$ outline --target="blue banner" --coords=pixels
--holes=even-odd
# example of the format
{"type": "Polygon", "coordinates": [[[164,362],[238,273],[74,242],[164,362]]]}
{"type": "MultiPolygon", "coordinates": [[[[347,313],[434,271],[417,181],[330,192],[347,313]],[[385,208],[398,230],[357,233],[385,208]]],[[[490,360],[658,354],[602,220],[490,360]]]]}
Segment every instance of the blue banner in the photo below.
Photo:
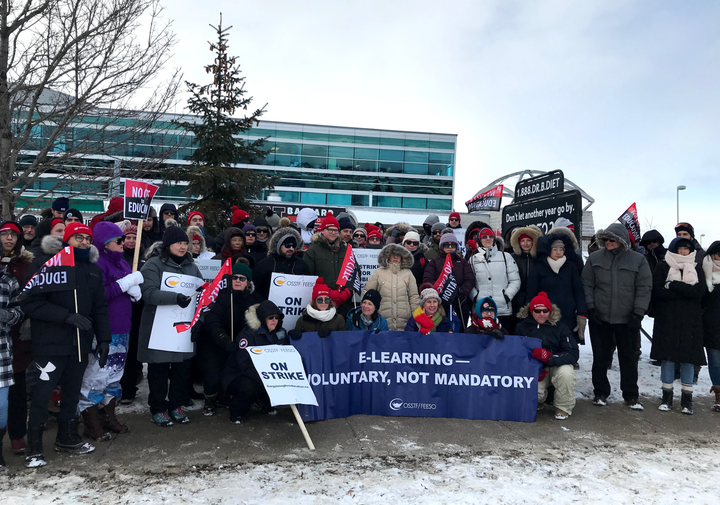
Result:
{"type": "Polygon", "coordinates": [[[537,381],[542,363],[531,357],[532,350],[541,346],[540,339],[510,335],[500,341],[489,336],[453,333],[430,333],[385,331],[377,334],[371,331],[334,332],[328,338],[321,338],[315,333],[306,333],[292,343],[301,355],[307,376],[318,401],[318,406],[297,405],[304,421],[310,421],[346,417],[359,414],[372,415],[459,418],[535,422],[537,409],[537,381]]]}

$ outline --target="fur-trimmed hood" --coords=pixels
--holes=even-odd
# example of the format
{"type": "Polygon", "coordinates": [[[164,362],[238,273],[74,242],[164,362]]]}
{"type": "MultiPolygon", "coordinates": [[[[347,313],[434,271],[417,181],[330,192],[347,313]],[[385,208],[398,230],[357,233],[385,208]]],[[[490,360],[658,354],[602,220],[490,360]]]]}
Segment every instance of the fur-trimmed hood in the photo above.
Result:
{"type": "Polygon", "coordinates": [[[533,242],[530,252],[531,257],[536,258],[538,241],[542,234],[538,228],[525,226],[517,229],[511,234],[510,242],[514,253],[519,256],[523,253],[519,243],[520,236],[527,235],[532,238],[533,242]]]}
{"type": "Polygon", "coordinates": [[[186,230],[187,235],[192,243],[193,236],[198,236],[200,239],[200,250],[198,254],[201,254],[207,251],[206,242],[202,230],[197,226],[188,226],[186,230]]]}
{"type": "Polygon", "coordinates": [[[282,330],[284,315],[272,301],[266,300],[259,304],[255,304],[249,307],[245,313],[245,317],[246,323],[251,329],[256,330],[260,329],[262,326],[262,320],[269,315],[276,314],[280,316],[277,327],[275,331],[282,330]]]}
{"type": "MultiPolygon", "coordinates": [[[[559,307],[553,303],[551,306],[551,312],[546,322],[555,327],[560,320],[562,316],[559,307]]],[[[527,304],[521,308],[517,314],[517,318],[521,320],[529,318],[530,319],[537,324],[534,319],[530,313],[530,304],[527,304]]]]}
{"type": "Polygon", "coordinates": [[[163,249],[162,241],[157,241],[150,245],[147,249],[144,254],[144,259],[147,260],[161,253],[163,249]]]}
{"type": "Polygon", "coordinates": [[[621,250],[629,250],[629,239],[627,229],[621,223],[613,223],[605,229],[599,230],[596,234],[596,241],[601,248],[605,248],[605,241],[608,239],[619,241],[621,250]]]}
{"type": "Polygon", "coordinates": [[[385,239],[391,236],[394,229],[400,230],[400,234],[404,236],[408,232],[415,229],[409,224],[404,222],[399,222],[389,227],[385,230],[384,235],[385,239]]]}
{"type": "MultiPolygon", "coordinates": [[[[64,243],[61,237],[50,235],[46,235],[41,242],[41,248],[43,252],[48,255],[53,256],[60,252],[64,248],[64,243]]],[[[92,263],[96,263],[99,257],[99,252],[95,245],[91,245],[90,248],[89,261],[92,263]]]]}
{"type": "Polygon", "coordinates": [[[468,227],[465,232],[465,243],[471,240],[471,236],[474,231],[478,231],[484,228],[488,228],[493,229],[488,223],[481,221],[473,221],[468,227]]]}
{"type": "Polygon", "coordinates": [[[28,250],[23,246],[19,255],[11,257],[10,262],[13,263],[23,263],[29,265],[32,261],[34,259],[34,255],[28,250]]]}
{"type": "Polygon", "coordinates": [[[550,233],[538,239],[537,252],[538,257],[549,257],[551,252],[553,242],[560,240],[563,242],[565,249],[564,255],[572,262],[574,262],[576,254],[573,247],[573,243],[566,233],[558,232],[556,233],[550,233]]]}
{"type": "Polygon", "coordinates": [[[547,235],[559,233],[563,233],[569,237],[572,243],[574,249],[578,249],[578,242],[576,237],[574,233],[567,227],[562,226],[560,227],[555,227],[549,230],[547,235]]]}
{"type": "MultiPolygon", "coordinates": [[[[290,236],[294,237],[298,244],[295,250],[297,251],[302,249],[303,244],[304,244],[300,233],[291,226],[290,225],[282,226],[283,223],[286,218],[282,218],[280,221],[281,226],[277,228],[268,242],[268,255],[277,254],[277,248],[286,238],[290,236]]],[[[288,224],[291,221],[287,220],[288,224]]]]}
{"type": "Polygon", "coordinates": [[[399,255],[401,259],[400,267],[404,269],[411,269],[414,263],[414,259],[411,253],[403,246],[396,244],[388,244],[382,248],[378,256],[378,263],[380,267],[387,268],[390,256],[393,255],[399,255]]]}

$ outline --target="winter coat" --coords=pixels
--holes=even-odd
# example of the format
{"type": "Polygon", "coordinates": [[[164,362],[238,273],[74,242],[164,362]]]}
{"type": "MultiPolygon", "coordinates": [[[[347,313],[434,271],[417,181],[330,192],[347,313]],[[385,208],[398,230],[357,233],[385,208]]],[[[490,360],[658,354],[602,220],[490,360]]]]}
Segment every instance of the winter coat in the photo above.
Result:
{"type": "Polygon", "coordinates": [[[103,281],[106,299],[108,303],[108,316],[112,334],[122,334],[129,333],[131,328],[132,302],[130,296],[122,291],[116,281],[131,273],[131,267],[123,258],[123,252],[111,252],[101,245],[115,234],[111,231],[117,231],[117,226],[104,222],[98,224],[94,231],[94,237],[100,248],[97,264],[103,272],[103,281]]]}
{"type": "Polygon", "coordinates": [[[286,332],[282,326],[282,318],[278,323],[275,330],[271,332],[262,324],[264,320],[261,307],[268,302],[263,302],[263,304],[251,306],[245,313],[246,327],[233,339],[237,347],[226,361],[222,376],[222,386],[225,390],[235,379],[242,376],[249,378],[262,385],[260,377],[254,366],[246,348],[252,346],[285,345],[289,345],[289,339],[286,332]]]}
{"type": "MultiPolygon", "coordinates": [[[[332,290],[338,290],[337,280],[340,274],[347,249],[347,245],[339,238],[331,245],[317,232],[312,239],[312,243],[304,255],[303,259],[307,265],[310,271],[310,275],[315,275],[323,278],[327,286],[332,290]]],[[[337,309],[342,314],[346,314],[352,307],[352,302],[349,300],[337,309]]]]}
{"type": "MultiPolygon", "coordinates": [[[[30,321],[23,316],[23,320],[18,322],[12,326],[10,332],[12,339],[12,360],[15,373],[24,372],[33,360],[32,353],[32,345],[29,336],[26,340],[21,340],[21,331],[26,325],[29,333],[30,321]]],[[[28,270],[34,258],[30,252],[21,248],[18,255],[11,257],[7,270],[16,280],[21,290],[24,288],[28,270]]]]}
{"type": "Polygon", "coordinates": [[[517,314],[522,307],[530,302],[531,298],[527,294],[528,282],[537,261],[537,247],[538,239],[542,236],[542,232],[535,226],[519,227],[513,232],[510,238],[510,242],[513,251],[511,254],[517,265],[521,282],[521,286],[518,293],[512,298],[513,314],[517,314]],[[520,246],[519,240],[521,235],[527,235],[532,238],[533,243],[529,253],[525,253],[520,246]]]}
{"type": "Polygon", "coordinates": [[[720,350],[720,284],[716,284],[711,292],[707,291],[703,299],[703,322],[704,346],[707,348],[720,350]]]}
{"type": "MultiPolygon", "coordinates": [[[[21,297],[21,307],[26,316],[31,319],[31,333],[33,354],[36,358],[40,356],[77,356],[77,328],[65,322],[69,315],[76,312],[92,320],[93,330],[79,332],[80,336],[81,354],[90,354],[94,335],[98,342],[111,342],[111,331],[108,316],[108,306],[105,296],[102,270],[96,265],[99,255],[96,246],[91,246],[89,260],[80,260],[76,258],[75,267],[77,311],[73,289],[41,293],[27,294],[21,297]]],[[[58,253],[65,245],[60,237],[46,236],[42,242],[44,254],[49,258],[58,253]]],[[[42,258],[35,258],[28,269],[27,281],[44,265],[42,258]]]]}
{"type": "MultiPolygon", "coordinates": [[[[303,242],[307,245],[309,245],[313,239],[313,228],[308,229],[309,224],[317,222],[318,214],[311,208],[307,207],[300,210],[296,218],[296,223],[300,233],[303,242]]],[[[300,251],[302,246],[297,246],[300,251]]]]}
{"type": "Polygon", "coordinates": [[[255,244],[250,245],[246,245],[245,247],[247,254],[253,258],[256,266],[258,262],[264,259],[268,256],[268,247],[266,243],[262,242],[258,242],[256,238],[255,244]]]}
{"type": "Polygon", "coordinates": [[[572,258],[568,257],[568,259],[572,259],[572,261],[576,267],[578,273],[582,273],[584,267],[584,263],[582,257],[582,250],[578,243],[577,238],[572,230],[564,226],[556,226],[548,231],[546,235],[561,233],[567,236],[570,240],[572,244],[572,248],[575,253],[572,258]]]}
{"type": "Polygon", "coordinates": [[[486,251],[483,247],[472,257],[469,263],[473,277],[474,288],[471,296],[473,301],[486,297],[492,297],[498,307],[497,316],[505,316],[512,315],[512,300],[521,287],[521,283],[517,264],[509,253],[501,252],[496,245],[486,251]]]}
{"type": "Polygon", "coordinates": [[[346,331],[366,331],[371,330],[376,332],[389,330],[388,321],[376,311],[373,313],[373,322],[370,327],[366,327],[361,318],[362,314],[362,308],[359,306],[348,312],[346,319],[346,331]]]}
{"type": "Polygon", "coordinates": [[[326,322],[321,321],[314,318],[304,309],[301,316],[297,321],[295,329],[300,329],[303,333],[316,332],[321,328],[327,328],[331,331],[345,331],[346,327],[346,323],[342,315],[336,312],[335,316],[333,318],[326,322]]]}
{"type": "Polygon", "coordinates": [[[596,317],[600,320],[612,324],[626,324],[633,313],[642,316],[646,313],[650,303],[653,283],[650,268],[644,256],[629,249],[627,230],[623,225],[616,223],[597,233],[596,238],[601,249],[590,255],[581,276],[588,310],[595,308],[596,317]],[[621,246],[612,251],[605,249],[604,244],[608,238],[617,240],[621,246]]]}
{"type": "Polygon", "coordinates": [[[427,251],[425,253],[426,259],[431,260],[437,258],[440,253],[439,244],[435,242],[432,238],[432,231],[443,231],[446,227],[444,223],[437,222],[431,226],[431,237],[429,242],[427,251]]]}
{"type": "Polygon", "coordinates": [[[281,227],[276,231],[268,242],[268,247],[270,254],[265,258],[258,262],[253,270],[253,280],[259,294],[264,298],[268,298],[272,275],[274,272],[295,275],[310,275],[310,270],[306,262],[301,258],[295,255],[288,259],[284,256],[277,253],[277,247],[280,239],[289,235],[294,237],[298,245],[297,249],[301,249],[302,241],[299,232],[290,227],[281,227]]]}
{"type": "Polygon", "coordinates": [[[213,252],[208,250],[204,232],[204,230],[197,226],[187,226],[186,232],[190,241],[189,250],[192,251],[192,242],[195,236],[199,237],[200,247],[199,252],[196,257],[193,253],[193,256],[196,259],[212,259],[215,255],[213,252]]]}
{"type": "Polygon", "coordinates": [[[163,219],[163,213],[167,211],[172,211],[174,215],[174,220],[179,222],[179,215],[177,209],[175,205],[170,203],[164,203],[161,207],[158,213],[159,229],[160,240],[166,228],[165,222],[163,219]]]}
{"type": "Polygon", "coordinates": [[[16,278],[4,266],[0,271],[0,388],[6,388],[14,384],[13,351],[13,346],[11,334],[11,328],[20,322],[23,318],[23,314],[19,307],[16,299],[21,290],[20,286],[16,278]]]}
{"type": "Polygon", "coordinates": [[[418,294],[418,286],[411,270],[414,262],[412,254],[403,246],[395,244],[388,244],[380,252],[378,256],[378,268],[373,271],[364,288],[363,294],[371,289],[377,290],[382,297],[378,311],[387,321],[390,331],[402,331],[412,313],[413,309],[420,304],[420,298],[418,294]],[[391,255],[400,255],[401,261],[400,265],[388,263],[391,255]]]}
{"type": "MultiPolygon", "coordinates": [[[[143,299],[145,303],[140,325],[137,357],[140,362],[155,363],[164,363],[181,362],[192,357],[194,352],[183,353],[150,349],[149,343],[156,311],[158,305],[177,305],[177,293],[162,291],[161,284],[164,272],[193,276],[198,278],[202,277],[192,258],[192,254],[188,252],[179,266],[165,251],[159,255],[154,255],[148,259],[142,269],[144,281],[141,286],[143,299]]],[[[147,254],[152,254],[152,249],[147,254]]]]}
{"type": "MultiPolygon", "coordinates": [[[[230,227],[221,233],[216,239],[216,241],[222,237],[223,242],[219,248],[216,242],[216,250],[217,254],[212,259],[223,261],[231,257],[235,254],[242,253],[246,253],[245,244],[245,236],[241,229],[236,227],[230,227]],[[238,236],[237,232],[241,233],[243,240],[243,247],[238,251],[233,251],[231,247],[232,235],[238,236]],[[230,233],[226,233],[231,230],[233,231],[230,233]]],[[[254,258],[252,263],[251,268],[254,264],[254,258]]]]}
{"type": "Polygon", "coordinates": [[[425,252],[427,251],[427,247],[421,242],[418,248],[414,253],[411,253],[413,258],[413,264],[411,268],[411,271],[415,279],[416,283],[418,287],[423,283],[423,279],[425,268],[429,261],[425,256],[425,252]]]}
{"type": "Polygon", "coordinates": [[[700,265],[696,265],[698,284],[692,285],[679,281],[671,281],[667,289],[665,285],[670,266],[664,261],[658,265],[653,273],[653,286],[652,295],[654,310],[653,340],[650,357],[654,360],[662,361],[666,360],[678,363],[690,363],[694,365],[706,365],[704,346],[703,329],[702,299],[707,289],[704,273],[700,265]]]}
{"type": "Polygon", "coordinates": [[[652,272],[659,263],[663,261],[667,250],[663,245],[664,241],[664,237],[656,230],[650,230],[643,234],[639,245],[645,247],[645,255],[652,272]],[[656,240],[661,242],[658,246],[651,250],[647,247],[650,242],[656,241],[656,240]]]}
{"type": "Polygon", "coordinates": [[[562,321],[561,311],[556,305],[552,303],[552,311],[544,324],[537,323],[530,313],[529,304],[522,308],[518,314],[519,321],[516,326],[516,335],[538,338],[542,341],[542,348],[553,353],[546,366],[555,367],[566,365],[574,365],[579,360],[579,351],[577,343],[573,337],[571,331],[562,321]]]}
{"type": "Polygon", "coordinates": [[[572,259],[575,255],[570,239],[565,234],[550,234],[542,237],[538,240],[537,263],[533,270],[528,285],[527,295],[528,303],[540,292],[545,292],[550,300],[561,309],[562,320],[571,330],[577,326],[576,315],[587,315],[587,309],[582,282],[572,259]],[[557,273],[553,271],[548,262],[550,255],[552,242],[560,239],[565,245],[566,260],[557,273]]]}

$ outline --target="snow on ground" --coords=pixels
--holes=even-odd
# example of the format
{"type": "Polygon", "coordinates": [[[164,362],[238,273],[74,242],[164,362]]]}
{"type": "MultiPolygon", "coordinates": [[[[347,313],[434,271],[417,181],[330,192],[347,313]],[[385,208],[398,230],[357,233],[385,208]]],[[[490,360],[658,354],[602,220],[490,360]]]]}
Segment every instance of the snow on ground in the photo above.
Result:
{"type": "Polygon", "coordinates": [[[11,478],[0,476],[0,498],[3,504],[79,504],[102,503],[158,504],[175,503],[316,504],[349,503],[377,504],[398,503],[431,504],[442,503],[460,504],[471,503],[516,504],[539,503],[557,505],[569,503],[613,503],[654,504],[676,503],[717,504],[720,478],[716,449],[701,448],[657,449],[617,449],[609,448],[580,453],[551,449],[539,449],[531,453],[514,452],[505,456],[465,455],[420,458],[408,457],[365,458],[337,461],[303,462],[281,462],[270,464],[245,464],[228,468],[197,469],[180,476],[156,475],[132,476],[118,473],[95,476],[88,479],[72,475],[43,476],[39,473],[23,473],[11,478]]]}

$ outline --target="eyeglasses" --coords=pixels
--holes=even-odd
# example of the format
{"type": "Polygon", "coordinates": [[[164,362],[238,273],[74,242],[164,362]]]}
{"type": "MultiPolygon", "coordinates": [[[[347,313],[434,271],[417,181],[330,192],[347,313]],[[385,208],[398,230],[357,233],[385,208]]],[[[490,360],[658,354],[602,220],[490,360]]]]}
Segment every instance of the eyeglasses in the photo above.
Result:
{"type": "Polygon", "coordinates": [[[339,233],[339,230],[336,228],[326,228],[323,230],[329,232],[327,233],[335,234],[339,233]]]}
{"type": "Polygon", "coordinates": [[[363,237],[364,239],[365,235],[362,233],[355,233],[353,236],[353,238],[358,238],[363,237]]]}
{"type": "Polygon", "coordinates": [[[18,236],[20,235],[16,232],[11,230],[8,230],[0,232],[0,237],[5,238],[11,237],[14,236],[18,236]]]}
{"type": "Polygon", "coordinates": [[[268,320],[279,320],[280,318],[280,316],[278,315],[270,315],[265,318],[268,320]]]}
{"type": "Polygon", "coordinates": [[[290,242],[283,244],[283,248],[284,247],[287,249],[295,249],[296,245],[293,243],[290,242]]]}
{"type": "Polygon", "coordinates": [[[407,240],[406,242],[405,240],[405,244],[412,246],[418,246],[420,242],[416,241],[407,240]]]}
{"type": "Polygon", "coordinates": [[[443,250],[444,249],[448,248],[455,249],[457,248],[457,245],[453,243],[446,243],[442,245],[443,250]]]}
{"type": "Polygon", "coordinates": [[[244,236],[249,237],[256,237],[256,233],[254,232],[248,232],[244,234],[246,235],[244,236]]]}
{"type": "Polygon", "coordinates": [[[454,218],[450,218],[449,221],[459,221],[459,219],[452,217],[454,218]]]}
{"type": "Polygon", "coordinates": [[[328,304],[332,301],[330,297],[320,297],[315,300],[317,304],[328,304]]]}
{"type": "Polygon", "coordinates": [[[257,228],[256,230],[258,234],[267,234],[269,231],[267,229],[261,228],[257,228]]]}
{"type": "Polygon", "coordinates": [[[79,243],[86,242],[91,245],[93,241],[92,237],[83,235],[76,234],[74,237],[79,243]]]}
{"type": "Polygon", "coordinates": [[[126,238],[127,237],[120,237],[115,240],[115,242],[116,244],[121,245],[123,244],[126,238]]]}
{"type": "Polygon", "coordinates": [[[533,309],[533,312],[537,314],[546,314],[550,312],[550,310],[548,309],[533,309]]]}
{"type": "Polygon", "coordinates": [[[247,277],[240,275],[233,275],[232,278],[235,281],[243,282],[248,280],[247,277]]]}

